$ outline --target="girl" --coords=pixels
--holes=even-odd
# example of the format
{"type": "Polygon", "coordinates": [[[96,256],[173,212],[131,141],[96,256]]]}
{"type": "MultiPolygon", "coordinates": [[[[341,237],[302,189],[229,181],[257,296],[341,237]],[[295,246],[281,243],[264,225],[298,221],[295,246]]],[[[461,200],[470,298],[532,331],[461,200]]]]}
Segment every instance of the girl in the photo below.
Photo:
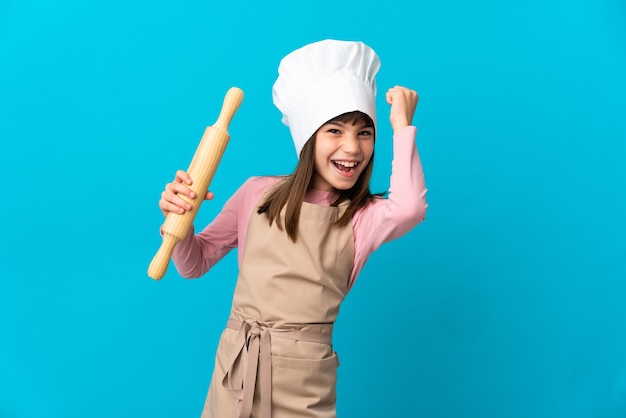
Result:
{"type": "MultiPolygon", "coordinates": [[[[273,88],[273,98],[291,132],[299,159],[296,170],[287,177],[252,177],[227,201],[221,213],[199,234],[192,233],[176,246],[172,258],[179,273],[188,278],[201,276],[233,248],[238,248],[239,273],[229,320],[219,342],[213,374],[202,418],[252,417],[273,418],[335,417],[335,394],[337,358],[330,341],[340,304],[372,252],[382,244],[404,234],[424,219],[426,209],[424,177],[415,142],[416,128],[411,125],[418,98],[414,91],[397,86],[386,91],[386,101],[391,105],[390,120],[394,133],[393,142],[394,158],[388,199],[372,195],[369,184],[373,164],[375,129],[375,79],[380,63],[374,51],[363,43],[328,40],[308,45],[289,54],[280,63],[279,76],[273,88]]],[[[165,216],[169,212],[183,213],[192,208],[177,195],[195,197],[189,186],[193,181],[186,172],[178,171],[174,181],[166,186],[158,205],[165,216]]],[[[205,200],[214,196],[208,191],[205,200]]]]}

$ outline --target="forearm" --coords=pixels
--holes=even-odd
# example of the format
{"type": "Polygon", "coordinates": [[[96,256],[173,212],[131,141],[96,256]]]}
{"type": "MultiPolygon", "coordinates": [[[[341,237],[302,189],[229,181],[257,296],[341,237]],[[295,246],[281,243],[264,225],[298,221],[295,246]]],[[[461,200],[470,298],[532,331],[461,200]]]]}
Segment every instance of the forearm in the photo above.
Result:
{"type": "Polygon", "coordinates": [[[202,246],[198,241],[194,235],[193,225],[186,238],[182,240],[176,245],[172,254],[172,260],[178,273],[185,278],[197,278],[209,271],[211,266],[203,255],[202,246]]]}
{"type": "Polygon", "coordinates": [[[394,223],[405,226],[400,229],[408,231],[424,219],[427,207],[426,196],[426,188],[423,169],[415,140],[417,130],[413,125],[395,132],[393,143],[394,155],[392,165],[392,173],[390,181],[387,215],[394,223]]]}
{"type": "Polygon", "coordinates": [[[388,199],[379,198],[358,212],[353,219],[353,227],[355,239],[355,255],[354,268],[350,280],[351,287],[371,253],[384,243],[400,237],[424,220],[427,207],[425,181],[421,162],[415,142],[416,127],[407,127],[395,133],[393,146],[394,154],[388,199]]]}
{"type": "Polygon", "coordinates": [[[239,208],[242,193],[238,192],[226,202],[222,210],[208,226],[198,234],[194,236],[194,227],[191,228],[186,238],[177,244],[173,251],[172,258],[177,270],[182,277],[189,278],[199,277],[206,273],[232,249],[238,246],[238,230],[239,208]]]}

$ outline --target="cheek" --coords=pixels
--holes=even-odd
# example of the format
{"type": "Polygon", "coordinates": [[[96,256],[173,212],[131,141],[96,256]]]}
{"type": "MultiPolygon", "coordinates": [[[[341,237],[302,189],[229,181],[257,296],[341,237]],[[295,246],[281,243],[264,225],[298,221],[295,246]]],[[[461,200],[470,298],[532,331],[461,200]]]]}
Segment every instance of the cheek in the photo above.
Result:
{"type": "Polygon", "coordinates": [[[326,160],[321,152],[316,152],[313,162],[314,162],[313,168],[315,172],[319,172],[325,165],[326,160]]]}
{"type": "Polygon", "coordinates": [[[371,158],[373,154],[374,148],[374,143],[375,142],[371,141],[367,143],[362,145],[362,151],[365,159],[368,163],[371,158]]]}
{"type": "Polygon", "coordinates": [[[316,164],[322,164],[328,159],[330,154],[331,154],[330,147],[323,141],[318,141],[320,142],[316,144],[315,151],[314,159],[316,164]]]}

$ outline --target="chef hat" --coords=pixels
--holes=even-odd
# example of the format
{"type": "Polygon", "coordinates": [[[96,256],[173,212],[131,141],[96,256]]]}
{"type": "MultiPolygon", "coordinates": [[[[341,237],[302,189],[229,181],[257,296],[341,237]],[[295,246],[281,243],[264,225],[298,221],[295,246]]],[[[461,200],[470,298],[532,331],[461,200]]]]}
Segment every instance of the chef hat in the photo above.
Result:
{"type": "Polygon", "coordinates": [[[362,42],[326,40],[307,45],[290,53],[281,60],[278,70],[279,75],[273,87],[273,102],[282,113],[282,122],[290,128],[298,157],[305,143],[323,124],[337,116],[352,111],[361,111],[376,121],[375,100],[376,89],[375,76],[380,67],[380,60],[374,51],[362,42]]]}

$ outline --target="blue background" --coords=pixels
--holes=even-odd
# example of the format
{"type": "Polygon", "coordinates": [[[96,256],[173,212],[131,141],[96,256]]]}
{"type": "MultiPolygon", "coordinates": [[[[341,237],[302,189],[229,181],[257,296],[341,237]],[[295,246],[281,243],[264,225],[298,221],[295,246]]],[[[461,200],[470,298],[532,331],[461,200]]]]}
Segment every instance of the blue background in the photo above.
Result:
{"type": "MultiPolygon", "coordinates": [[[[364,40],[381,55],[380,92],[397,83],[417,89],[421,98],[415,120],[429,191],[427,220],[412,232],[374,253],[342,308],[334,340],[341,359],[338,408],[340,416],[611,418],[626,416],[626,3],[619,0],[440,1],[242,2],[115,0],[94,3],[75,0],[0,0],[0,168],[3,190],[0,206],[0,418],[149,417],[198,417],[208,386],[217,339],[226,321],[236,274],[235,252],[201,280],[182,281],[172,267],[160,283],[147,278],[146,267],[160,244],[158,198],[177,168],[186,168],[205,127],[215,122],[225,91],[235,84],[247,94],[230,127],[231,141],[211,187],[217,198],[202,207],[196,224],[209,223],[224,201],[249,175],[290,173],[296,162],[289,136],[270,100],[279,58],[303,44],[327,38],[364,40]]],[[[391,157],[387,106],[381,95],[374,190],[387,188],[391,157]]]]}

